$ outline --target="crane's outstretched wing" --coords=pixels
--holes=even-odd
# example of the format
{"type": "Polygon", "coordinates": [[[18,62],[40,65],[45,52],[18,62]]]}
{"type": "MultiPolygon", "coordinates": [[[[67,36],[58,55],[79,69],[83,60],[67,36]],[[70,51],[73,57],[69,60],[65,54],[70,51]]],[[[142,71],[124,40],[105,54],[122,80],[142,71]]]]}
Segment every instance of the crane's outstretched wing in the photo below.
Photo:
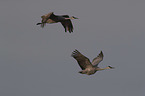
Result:
{"type": "MultiPolygon", "coordinates": [[[[69,31],[70,33],[73,32],[73,26],[71,20],[67,19],[69,20],[62,21],[61,23],[65,29],[65,32],[69,31]]],[[[70,18],[69,17],[68,15],[62,15],[62,17],[70,18]]]]}
{"type": "Polygon", "coordinates": [[[42,16],[41,15],[42,21],[42,23],[46,23],[48,19],[52,16],[56,16],[52,13],[54,12],[49,12],[51,13],[46,14],[42,16]]]}
{"type": "Polygon", "coordinates": [[[92,64],[92,65],[97,67],[100,62],[102,61],[104,56],[102,50],[99,55],[97,57],[93,59],[92,64]]]}
{"type": "Polygon", "coordinates": [[[71,56],[74,57],[77,61],[82,70],[86,69],[88,67],[92,67],[92,65],[89,59],[83,55],[77,50],[73,51],[73,52],[71,56]]]}
{"type": "Polygon", "coordinates": [[[56,15],[53,14],[53,12],[49,12],[51,13],[46,14],[42,16],[41,17],[42,19],[41,24],[42,29],[43,28],[47,22],[48,19],[56,15]]]}
{"type": "Polygon", "coordinates": [[[65,32],[69,31],[70,33],[73,32],[73,26],[71,22],[71,20],[65,20],[67,21],[62,21],[61,23],[65,29],[65,32]]]}

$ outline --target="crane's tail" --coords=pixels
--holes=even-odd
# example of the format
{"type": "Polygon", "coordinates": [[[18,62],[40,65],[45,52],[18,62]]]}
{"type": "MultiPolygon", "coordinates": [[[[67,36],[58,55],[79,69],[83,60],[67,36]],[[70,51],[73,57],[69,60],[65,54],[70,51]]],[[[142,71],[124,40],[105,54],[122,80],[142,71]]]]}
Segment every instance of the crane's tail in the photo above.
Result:
{"type": "Polygon", "coordinates": [[[35,25],[39,25],[43,23],[38,23],[35,25]]]}
{"type": "Polygon", "coordinates": [[[45,25],[45,23],[38,23],[35,25],[41,25],[42,29],[45,25]]]}

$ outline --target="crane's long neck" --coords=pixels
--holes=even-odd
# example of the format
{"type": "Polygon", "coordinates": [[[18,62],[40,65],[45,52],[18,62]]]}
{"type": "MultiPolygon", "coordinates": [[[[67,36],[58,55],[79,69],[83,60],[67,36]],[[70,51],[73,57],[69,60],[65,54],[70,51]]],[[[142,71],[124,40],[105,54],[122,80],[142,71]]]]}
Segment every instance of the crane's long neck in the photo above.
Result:
{"type": "Polygon", "coordinates": [[[96,68],[97,72],[98,71],[109,69],[113,69],[112,68],[108,66],[109,67],[101,68],[96,68]]]}
{"type": "Polygon", "coordinates": [[[67,19],[73,19],[71,17],[69,18],[64,18],[67,19]]]}
{"type": "Polygon", "coordinates": [[[71,19],[69,20],[73,19],[77,19],[75,18],[72,16],[73,17],[64,18],[67,19],[71,19]]]}
{"type": "Polygon", "coordinates": [[[72,16],[70,17],[64,19],[79,19],[76,17],[72,16]]]}

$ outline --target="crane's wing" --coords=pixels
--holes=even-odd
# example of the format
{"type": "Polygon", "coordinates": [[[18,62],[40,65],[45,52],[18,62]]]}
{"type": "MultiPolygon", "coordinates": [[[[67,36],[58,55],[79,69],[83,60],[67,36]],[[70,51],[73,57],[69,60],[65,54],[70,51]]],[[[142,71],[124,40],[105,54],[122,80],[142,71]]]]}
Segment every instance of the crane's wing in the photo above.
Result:
{"type": "Polygon", "coordinates": [[[92,65],[97,67],[100,62],[102,61],[104,56],[102,50],[99,55],[97,57],[93,59],[92,64],[92,65]]]}
{"type": "Polygon", "coordinates": [[[46,23],[49,18],[56,15],[53,14],[53,12],[49,12],[51,13],[46,14],[42,16],[41,15],[42,21],[42,23],[46,23]]]}
{"type": "Polygon", "coordinates": [[[41,27],[43,28],[47,22],[47,21],[50,17],[55,16],[53,13],[54,12],[49,12],[51,13],[46,14],[40,17],[42,18],[41,24],[42,22],[41,27]]]}
{"type": "MultiPolygon", "coordinates": [[[[67,19],[69,20],[62,21],[61,23],[65,29],[65,32],[69,31],[70,33],[73,32],[73,26],[71,20],[67,19]]],[[[68,15],[62,15],[62,17],[70,18],[69,17],[68,15]]]]}
{"type": "Polygon", "coordinates": [[[65,20],[67,21],[62,21],[61,23],[65,29],[65,32],[69,31],[70,33],[73,32],[73,26],[71,20],[65,20]]]}
{"type": "Polygon", "coordinates": [[[71,56],[74,57],[77,61],[82,70],[86,69],[88,67],[92,67],[92,65],[89,59],[83,55],[77,50],[73,51],[73,52],[71,56]]]}

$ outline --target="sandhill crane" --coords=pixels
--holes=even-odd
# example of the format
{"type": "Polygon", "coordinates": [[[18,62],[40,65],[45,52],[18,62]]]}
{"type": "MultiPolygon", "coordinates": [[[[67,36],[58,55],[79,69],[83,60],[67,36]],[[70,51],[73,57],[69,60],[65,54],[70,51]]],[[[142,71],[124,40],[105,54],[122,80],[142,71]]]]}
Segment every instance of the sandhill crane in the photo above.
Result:
{"type": "Polygon", "coordinates": [[[41,25],[42,29],[46,24],[46,23],[53,24],[51,23],[56,23],[60,22],[63,26],[65,28],[65,32],[69,31],[70,33],[73,32],[73,26],[71,20],[72,19],[79,19],[75,17],[74,16],[70,17],[67,15],[55,15],[53,14],[55,13],[51,12],[47,14],[46,14],[42,16],[41,15],[42,20],[41,23],[37,23],[36,25],[41,25]]]}
{"type": "Polygon", "coordinates": [[[105,68],[99,68],[98,65],[103,59],[104,56],[102,50],[100,53],[97,57],[93,59],[92,64],[89,59],[82,54],[77,50],[76,50],[74,51],[73,51],[71,56],[75,58],[77,61],[82,70],[83,71],[79,71],[79,73],[84,74],[91,75],[97,72],[98,71],[108,69],[113,69],[114,67],[109,66],[105,68]]]}

